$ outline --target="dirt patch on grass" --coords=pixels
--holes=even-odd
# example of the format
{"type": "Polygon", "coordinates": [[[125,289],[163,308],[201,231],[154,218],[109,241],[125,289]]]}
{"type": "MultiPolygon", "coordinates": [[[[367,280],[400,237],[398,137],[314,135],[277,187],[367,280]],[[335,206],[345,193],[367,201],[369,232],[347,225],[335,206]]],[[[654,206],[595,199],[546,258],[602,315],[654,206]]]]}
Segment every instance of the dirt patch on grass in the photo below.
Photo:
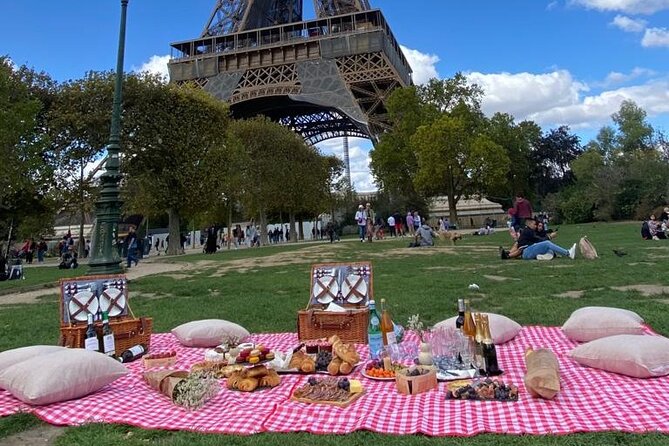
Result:
{"type": "Polygon", "coordinates": [[[555,295],[557,297],[565,298],[578,299],[583,297],[586,291],[582,290],[570,290],[572,291],[568,291],[555,295]]]}
{"type": "Polygon", "coordinates": [[[511,280],[519,280],[521,279],[492,275],[483,275],[483,277],[489,280],[495,281],[498,282],[503,282],[511,280]]]}
{"type": "MultiPolygon", "coordinates": [[[[338,244],[326,244],[307,247],[297,251],[283,252],[268,256],[256,257],[227,261],[223,263],[213,264],[210,263],[206,266],[215,267],[215,271],[209,277],[221,277],[229,272],[245,273],[250,272],[257,272],[262,268],[300,264],[325,263],[335,262],[335,259],[325,258],[323,256],[342,249],[345,246],[338,244]]],[[[198,266],[202,262],[197,262],[198,266]]]]}
{"type": "Polygon", "coordinates": [[[171,274],[164,274],[163,276],[171,278],[177,280],[181,280],[190,279],[191,277],[191,275],[183,273],[175,273],[171,274]]]}
{"type": "MultiPolygon", "coordinates": [[[[168,263],[146,262],[140,262],[139,266],[134,267],[126,271],[126,275],[129,280],[137,279],[141,277],[175,271],[185,271],[193,269],[196,265],[189,263],[168,263]]],[[[2,296],[0,300],[0,305],[31,304],[38,303],[41,297],[52,295],[59,295],[60,292],[59,287],[53,287],[27,292],[18,292],[11,294],[2,296]]],[[[187,278],[191,276],[180,274],[174,274],[174,276],[179,276],[179,279],[187,278]]]]}
{"type": "Polygon", "coordinates": [[[44,445],[50,445],[55,444],[56,438],[65,432],[65,428],[49,425],[42,425],[7,437],[1,440],[0,441],[1,444],[7,446],[21,446],[44,445]]]}
{"type": "Polygon", "coordinates": [[[669,294],[669,286],[656,285],[640,284],[632,285],[616,287],[610,287],[614,290],[626,292],[627,291],[636,291],[647,297],[655,296],[665,294],[669,294]]]}

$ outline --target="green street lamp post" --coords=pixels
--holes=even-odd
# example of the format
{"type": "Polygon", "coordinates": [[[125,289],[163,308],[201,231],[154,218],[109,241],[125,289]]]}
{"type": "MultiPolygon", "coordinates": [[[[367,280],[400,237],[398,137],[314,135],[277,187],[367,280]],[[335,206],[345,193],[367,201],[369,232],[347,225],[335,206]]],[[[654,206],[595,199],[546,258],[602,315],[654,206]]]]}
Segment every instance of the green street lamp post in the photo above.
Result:
{"type": "Polygon", "coordinates": [[[96,222],[92,239],[89,275],[104,274],[115,274],[123,272],[120,264],[121,260],[117,246],[118,226],[122,202],[119,197],[119,183],[121,179],[120,166],[120,127],[123,77],[126,19],[128,0],[121,0],[121,17],[113,105],[109,143],[107,147],[107,159],[105,163],[105,171],[101,176],[101,190],[100,197],[96,202],[96,222]]]}

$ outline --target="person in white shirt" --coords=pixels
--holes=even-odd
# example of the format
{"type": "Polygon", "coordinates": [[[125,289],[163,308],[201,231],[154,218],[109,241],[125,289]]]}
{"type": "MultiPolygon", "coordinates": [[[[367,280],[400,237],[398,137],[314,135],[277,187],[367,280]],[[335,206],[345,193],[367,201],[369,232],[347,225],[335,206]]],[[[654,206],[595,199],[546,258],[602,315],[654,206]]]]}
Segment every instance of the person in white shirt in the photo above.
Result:
{"type": "Polygon", "coordinates": [[[358,226],[360,241],[364,242],[366,232],[367,218],[367,214],[363,205],[361,203],[358,207],[358,210],[355,215],[355,218],[358,226]]]}
{"type": "Polygon", "coordinates": [[[395,223],[395,219],[392,215],[388,217],[387,222],[389,228],[389,232],[390,236],[395,237],[396,237],[395,223]]]}

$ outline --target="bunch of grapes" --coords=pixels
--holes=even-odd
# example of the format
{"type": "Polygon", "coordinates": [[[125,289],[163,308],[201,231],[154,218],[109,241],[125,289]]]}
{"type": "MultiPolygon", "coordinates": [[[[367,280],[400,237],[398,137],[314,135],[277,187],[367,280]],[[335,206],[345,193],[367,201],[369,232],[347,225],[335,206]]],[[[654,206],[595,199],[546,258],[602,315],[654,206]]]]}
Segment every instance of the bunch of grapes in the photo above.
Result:
{"type": "Polygon", "coordinates": [[[332,356],[331,352],[324,351],[320,351],[317,355],[316,362],[316,370],[319,371],[326,371],[328,366],[332,360],[332,356]]]}

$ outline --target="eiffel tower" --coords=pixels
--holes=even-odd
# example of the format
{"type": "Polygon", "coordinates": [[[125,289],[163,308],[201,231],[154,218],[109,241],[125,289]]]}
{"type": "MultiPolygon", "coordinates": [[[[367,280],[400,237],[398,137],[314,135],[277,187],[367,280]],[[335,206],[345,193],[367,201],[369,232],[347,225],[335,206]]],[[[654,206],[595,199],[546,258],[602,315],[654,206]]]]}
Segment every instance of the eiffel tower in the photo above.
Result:
{"type": "Polygon", "coordinates": [[[381,11],[370,7],[369,0],[314,0],[315,20],[303,20],[303,0],[217,0],[200,38],[173,43],[169,69],[171,82],[195,82],[215,97],[230,104],[232,115],[237,118],[246,118],[262,114],[296,131],[309,143],[314,144],[331,138],[347,136],[368,138],[374,141],[390,127],[384,102],[393,89],[411,84],[411,69],[381,11]]]}

